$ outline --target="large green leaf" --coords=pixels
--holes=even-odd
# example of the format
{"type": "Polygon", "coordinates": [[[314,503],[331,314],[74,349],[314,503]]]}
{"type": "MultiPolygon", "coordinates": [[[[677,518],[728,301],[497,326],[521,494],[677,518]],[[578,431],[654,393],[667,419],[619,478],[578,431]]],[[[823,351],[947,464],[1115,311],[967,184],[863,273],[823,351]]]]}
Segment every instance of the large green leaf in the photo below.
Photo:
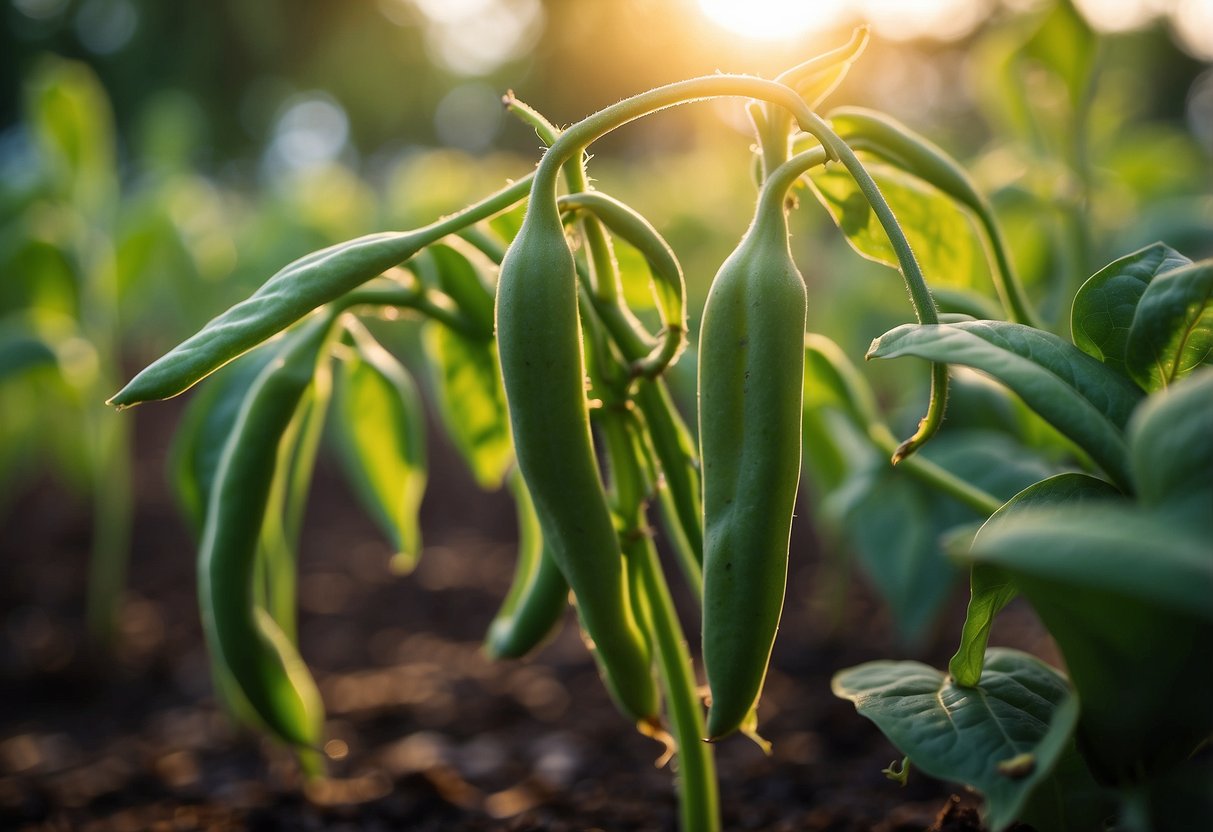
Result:
{"type": "Polygon", "coordinates": [[[993,830],[1002,830],[1020,816],[1034,790],[1048,779],[1056,764],[1072,747],[1071,737],[1079,710],[1063,676],[1034,657],[1014,650],[992,649],[987,657],[980,687],[959,687],[940,671],[918,662],[877,661],[836,673],[831,686],[835,695],[853,702],[860,714],[872,720],[898,749],[917,767],[933,777],[965,783],[980,791],[986,799],[987,822],[993,830]]]}
{"type": "Polygon", "coordinates": [[[1126,361],[1128,372],[1145,390],[1154,391],[1167,386],[1213,358],[1213,258],[1190,264],[1158,275],[1152,280],[1140,299],[1127,339],[1126,361]]]}
{"type": "Polygon", "coordinates": [[[1213,664],[1207,647],[1213,640],[1213,563],[1207,536],[1186,531],[1167,518],[1131,508],[1088,505],[1078,507],[1025,509],[1005,522],[991,525],[974,543],[967,557],[975,563],[994,565],[1008,575],[1037,612],[1061,650],[1083,706],[1080,731],[1087,760],[1111,781],[1133,780],[1183,759],[1213,731],[1213,664]]]}
{"type": "Polygon", "coordinates": [[[427,479],[425,435],[425,413],[419,392],[408,371],[359,324],[349,323],[355,346],[340,364],[336,382],[334,432],[345,469],[361,501],[396,549],[393,567],[403,572],[411,571],[421,553],[421,536],[418,514],[427,479]]]}
{"type": "Polygon", "coordinates": [[[499,489],[514,458],[512,441],[495,347],[492,341],[474,341],[439,324],[432,323],[425,326],[424,341],[432,369],[438,407],[447,433],[463,457],[478,484],[485,489],[499,489]]]}
{"type": "MultiPolygon", "coordinates": [[[[971,289],[988,285],[986,257],[972,220],[951,198],[912,175],[886,164],[870,162],[865,164],[900,222],[928,280],[937,285],[971,289]]],[[[810,180],[814,192],[858,254],[897,269],[898,261],[886,234],[867,201],[848,172],[833,168],[821,168],[811,173],[810,180]]]]}
{"type": "MultiPolygon", "coordinates": [[[[958,685],[971,686],[978,684],[990,632],[995,615],[1018,594],[1014,584],[1000,568],[991,564],[976,563],[972,566],[970,580],[970,600],[962,632],[960,647],[949,663],[949,670],[958,685]]],[[[1017,494],[988,519],[982,530],[1004,522],[1014,522],[1014,514],[1027,508],[1040,506],[1071,505],[1093,499],[1113,499],[1120,493],[1105,481],[1079,473],[1069,472],[1050,477],[1032,485],[1017,494]]],[[[981,530],[974,540],[981,540],[981,530]]]]}
{"type": "Polygon", "coordinates": [[[1119,370],[1126,371],[1126,353],[1128,336],[1139,301],[1152,279],[1157,275],[1190,263],[1189,259],[1162,243],[1155,243],[1110,263],[1086,281],[1075,295],[1071,313],[1071,330],[1074,343],[1086,353],[1119,370]]]}
{"type": "Polygon", "coordinates": [[[1120,485],[1128,487],[1127,446],[1122,431],[1142,393],[1132,382],[1053,334],[1017,324],[994,321],[972,321],[937,325],[901,325],[873,341],[868,357],[890,358],[910,354],[935,362],[958,363],[984,371],[1008,386],[1047,421],[1085,450],[1120,485]]]}
{"type": "Polygon", "coordinates": [[[974,561],[999,565],[1021,574],[1031,574],[1063,585],[1116,593],[1213,621],[1213,562],[1207,540],[1153,514],[1124,507],[1085,506],[1080,508],[1031,508],[1015,514],[1013,521],[989,525],[975,541],[968,557],[974,561]]]}
{"type": "Polygon", "coordinates": [[[1176,383],[1165,392],[1151,396],[1133,416],[1128,431],[1132,472],[1139,497],[1144,506],[1166,513],[1213,537],[1213,368],[1205,368],[1176,383]]]}

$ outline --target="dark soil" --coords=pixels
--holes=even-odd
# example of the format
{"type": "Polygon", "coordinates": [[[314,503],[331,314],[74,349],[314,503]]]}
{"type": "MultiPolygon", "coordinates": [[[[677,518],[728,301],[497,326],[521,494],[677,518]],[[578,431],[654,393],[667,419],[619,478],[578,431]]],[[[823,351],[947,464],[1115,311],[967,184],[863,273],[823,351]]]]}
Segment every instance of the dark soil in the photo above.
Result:
{"type": "MultiPolygon", "coordinates": [[[[173,505],[163,475],[167,445],[181,406],[171,401],[134,410],[138,438],[137,501],[131,569],[117,649],[110,655],[86,639],[82,613],[89,538],[88,504],[48,480],[31,483],[0,520],[0,829],[39,830],[674,830],[677,822],[672,773],[654,766],[663,748],[631,730],[610,704],[571,621],[551,644],[527,662],[492,663],[479,646],[513,569],[513,512],[506,497],[477,493],[448,448],[432,446],[431,485],[423,517],[427,549],[413,576],[397,578],[388,569],[389,550],[356,509],[335,472],[323,461],[317,475],[299,568],[300,644],[326,699],[331,779],[303,784],[288,751],[232,726],[213,700],[194,596],[193,542],[173,505]]],[[[912,652],[894,643],[884,613],[857,581],[831,598],[814,539],[802,520],[794,541],[789,598],[761,713],[764,734],[775,743],[771,758],[745,739],[723,741],[717,754],[725,828],[749,830],[980,830],[973,797],[914,772],[903,789],[880,772],[899,756],[874,727],[829,692],[831,673],[866,659],[913,656],[941,665],[959,629],[953,614],[934,645],[912,652]],[[845,626],[829,627],[826,609],[840,610],[845,626]]],[[[1031,649],[1039,634],[1029,626],[1016,642],[1031,649]]]]}

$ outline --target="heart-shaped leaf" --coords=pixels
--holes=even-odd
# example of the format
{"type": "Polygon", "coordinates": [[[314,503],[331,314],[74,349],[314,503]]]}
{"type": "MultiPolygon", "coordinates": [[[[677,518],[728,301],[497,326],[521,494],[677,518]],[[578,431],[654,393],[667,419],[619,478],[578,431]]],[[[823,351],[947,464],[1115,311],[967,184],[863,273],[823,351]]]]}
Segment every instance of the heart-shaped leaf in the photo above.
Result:
{"type": "Polygon", "coordinates": [[[987,656],[980,687],[960,687],[940,671],[918,662],[875,661],[837,673],[831,685],[835,695],[853,702],[860,714],[872,720],[902,753],[909,756],[914,765],[932,777],[966,783],[985,796],[988,824],[995,830],[1003,829],[1018,817],[1035,788],[1046,780],[1070,745],[1079,710],[1064,676],[1034,657],[1014,650],[992,649],[987,656]]]}
{"type": "Polygon", "coordinates": [[[1127,372],[1126,363],[1127,340],[1140,299],[1154,276],[1190,263],[1189,259],[1162,243],[1155,243],[1110,263],[1086,281],[1075,295],[1071,312],[1071,329],[1073,341],[1080,349],[1111,367],[1127,372]]]}

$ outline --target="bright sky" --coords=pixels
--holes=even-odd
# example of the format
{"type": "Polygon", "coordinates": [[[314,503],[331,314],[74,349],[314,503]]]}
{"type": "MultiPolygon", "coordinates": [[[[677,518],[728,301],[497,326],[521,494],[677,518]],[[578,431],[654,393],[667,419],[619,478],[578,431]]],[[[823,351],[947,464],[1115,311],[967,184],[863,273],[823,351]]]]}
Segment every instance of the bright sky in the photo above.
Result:
{"type": "MultiPolygon", "coordinates": [[[[704,15],[718,25],[740,36],[761,40],[787,39],[864,20],[869,22],[878,36],[890,39],[929,37],[947,40],[963,36],[984,19],[997,4],[997,0],[697,0],[704,15]]],[[[1107,31],[1124,31],[1142,26],[1159,16],[1166,16],[1181,43],[1196,57],[1213,61],[1213,0],[1073,0],[1095,27],[1107,31]]],[[[1022,9],[1042,5],[1036,0],[1002,0],[1007,5],[1022,9]]]]}

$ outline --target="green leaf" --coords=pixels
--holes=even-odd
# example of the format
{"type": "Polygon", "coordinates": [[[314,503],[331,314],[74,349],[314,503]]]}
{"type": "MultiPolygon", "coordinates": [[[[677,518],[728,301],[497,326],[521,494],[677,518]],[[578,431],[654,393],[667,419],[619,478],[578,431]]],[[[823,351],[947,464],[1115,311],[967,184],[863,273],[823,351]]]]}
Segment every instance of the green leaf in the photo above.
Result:
{"type": "MultiPolygon", "coordinates": [[[[927,278],[934,284],[953,288],[976,289],[987,285],[988,268],[984,250],[972,220],[951,198],[912,175],[886,164],[870,162],[865,164],[899,220],[927,278]]],[[[830,167],[816,170],[809,175],[813,192],[830,214],[854,250],[862,256],[896,269],[898,262],[888,238],[866,199],[848,172],[830,167]]]]}
{"type": "Polygon", "coordinates": [[[78,208],[96,217],[107,212],[117,194],[113,119],[108,98],[98,78],[86,64],[49,56],[42,58],[31,75],[26,88],[26,106],[39,152],[57,190],[78,208]]]}
{"type": "Polygon", "coordinates": [[[1166,387],[1213,357],[1213,259],[1196,262],[1158,275],[1152,280],[1140,299],[1127,339],[1126,363],[1129,374],[1145,389],[1150,392],[1166,387]]]}
{"type": "Polygon", "coordinates": [[[392,566],[402,572],[412,571],[421,552],[421,536],[418,515],[427,480],[424,406],[409,372],[359,324],[351,323],[348,327],[354,339],[354,349],[340,362],[336,382],[334,431],[343,464],[359,498],[397,550],[392,566]]]}
{"type": "Polygon", "coordinates": [[[1050,71],[1063,82],[1072,106],[1076,111],[1080,108],[1094,69],[1097,41],[1095,33],[1074,7],[1071,0],[1058,0],[1031,38],[1024,44],[1019,56],[1021,60],[1028,59],[1050,71]]]}
{"type": "Polygon", "coordinates": [[[990,524],[975,541],[968,557],[975,562],[990,563],[1014,569],[1017,574],[1030,574],[1062,584],[1117,593],[1213,621],[1213,564],[1208,545],[1200,536],[1178,528],[1167,520],[1144,511],[1118,507],[1085,506],[1080,509],[1035,507],[1015,514],[1013,522],[990,524]]]}
{"type": "Polygon", "coordinates": [[[211,320],[198,332],[144,369],[107,403],[121,408],[151,400],[168,398],[179,394],[212,372],[326,303],[330,302],[413,255],[426,241],[423,231],[404,233],[388,232],[364,236],[317,251],[298,259],[275,274],[252,295],[211,320]]]}
{"type": "MultiPolygon", "coordinates": [[[[1014,584],[1002,570],[990,564],[977,563],[972,566],[970,581],[970,600],[962,632],[960,647],[949,663],[949,671],[959,686],[973,686],[978,683],[994,616],[1017,595],[1014,584]]],[[[987,520],[984,529],[1013,518],[1014,513],[1030,507],[1074,504],[1094,499],[1110,499],[1120,496],[1119,492],[1105,481],[1084,474],[1071,472],[1056,475],[1036,483],[1018,493],[987,520]]],[[[983,532],[979,531],[975,540],[980,540],[983,532]]]]}
{"type": "Polygon", "coordinates": [[[0,322],[0,383],[29,369],[40,366],[54,366],[58,364],[58,357],[53,346],[33,329],[22,322],[10,321],[0,322]]]}
{"type": "MultiPolygon", "coordinates": [[[[887,603],[903,636],[911,642],[921,637],[948,596],[958,572],[944,555],[939,541],[949,529],[984,518],[946,495],[922,487],[909,472],[890,465],[881,457],[877,473],[852,478],[842,491],[852,497],[843,514],[843,529],[860,556],[868,576],[887,603]]],[[[921,452],[924,458],[1003,500],[1053,472],[1007,436],[974,430],[939,436],[921,452]]]]}
{"type": "Polygon", "coordinates": [[[994,830],[1002,830],[1018,817],[1034,789],[1044,782],[1071,744],[1070,740],[1079,710],[1063,676],[1034,657],[1014,650],[992,649],[986,659],[982,683],[978,688],[958,687],[940,671],[918,662],[874,661],[836,674],[831,685],[835,695],[853,702],[860,714],[872,720],[899,750],[910,757],[912,764],[930,776],[964,783],[980,791],[986,799],[987,824],[994,830]]]}
{"type": "Polygon", "coordinates": [[[1126,357],[1128,335],[1142,294],[1155,276],[1190,263],[1189,259],[1162,243],[1155,243],[1110,263],[1086,281],[1075,295],[1071,313],[1071,328],[1073,341],[1080,349],[1111,367],[1127,372],[1126,357]]]}
{"type": "Polygon", "coordinates": [[[494,342],[474,341],[439,324],[431,323],[426,326],[423,334],[425,347],[432,368],[438,409],[447,433],[461,454],[480,487],[492,490],[500,488],[514,455],[499,367],[494,342]]]}
{"type": "Polygon", "coordinates": [[[1213,731],[1213,664],[1207,649],[1213,638],[1213,565],[1207,537],[1184,530],[1166,518],[1132,508],[1088,505],[1027,509],[983,531],[967,556],[973,563],[994,565],[1006,573],[1034,608],[1060,648],[1083,706],[1080,731],[1085,756],[1101,777],[1115,781],[1133,780],[1185,758],[1213,731]]]}
{"type": "Polygon", "coordinates": [[[835,406],[849,414],[856,425],[862,428],[876,421],[878,417],[874,395],[867,383],[835,342],[822,335],[808,333],[805,337],[804,395],[805,407],[835,406]]]}
{"type": "Polygon", "coordinates": [[[494,300],[488,276],[494,274],[496,268],[487,257],[465,241],[457,237],[449,237],[442,243],[429,246],[426,251],[433,257],[441,290],[446,293],[486,339],[492,337],[494,325],[494,300]]]}
{"type": "Polygon", "coordinates": [[[1150,397],[1134,414],[1129,426],[1130,463],[1138,495],[1143,505],[1181,520],[1194,529],[1213,536],[1213,373],[1213,368],[1204,368],[1178,382],[1163,392],[1150,397]]]}
{"type": "Polygon", "coordinates": [[[1025,403],[1082,448],[1121,486],[1128,486],[1127,447],[1122,431],[1142,393],[1132,382],[1053,334],[1017,324],[993,321],[976,321],[937,325],[901,325],[873,341],[868,357],[890,358],[911,354],[929,360],[970,366],[994,376],[1018,394],[1025,403]]]}

